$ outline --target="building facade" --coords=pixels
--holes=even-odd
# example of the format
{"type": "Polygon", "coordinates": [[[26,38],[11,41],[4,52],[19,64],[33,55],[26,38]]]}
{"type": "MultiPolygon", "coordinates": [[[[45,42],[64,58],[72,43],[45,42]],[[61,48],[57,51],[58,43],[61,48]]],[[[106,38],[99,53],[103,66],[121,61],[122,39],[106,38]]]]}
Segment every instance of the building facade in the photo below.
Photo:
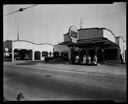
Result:
{"type": "Polygon", "coordinates": [[[92,61],[95,55],[96,55],[98,59],[99,64],[100,63],[104,62],[125,63],[126,59],[126,45],[125,41],[123,41],[121,37],[116,37],[109,29],[105,28],[82,28],[77,30],[77,32],[76,33],[76,29],[72,29],[72,27],[70,27],[68,33],[64,34],[64,42],[63,42],[58,45],[63,45],[69,47],[70,52],[69,53],[69,58],[71,61],[74,60],[75,56],[78,55],[82,61],[82,58],[84,55],[92,57],[91,58],[92,61]],[[76,42],[73,41],[74,38],[76,38],[76,42]],[[74,34],[75,31],[76,34],[74,34]],[[72,32],[73,30],[74,32],[72,32]]]}
{"type": "Polygon", "coordinates": [[[85,54],[88,58],[90,55],[92,62],[94,58],[94,56],[97,56],[98,62],[101,63],[107,62],[124,63],[126,62],[126,43],[123,39],[123,38],[119,36],[117,38],[109,29],[105,28],[82,28],[78,29],[74,26],[71,26],[68,31],[68,33],[64,34],[64,41],[61,43],[57,45],[48,44],[48,43],[37,44],[29,41],[23,40],[13,40],[15,41],[8,40],[4,41],[3,47],[4,46],[3,50],[4,54],[4,60],[9,59],[12,61],[19,60],[44,60],[45,57],[52,57],[54,58],[60,56],[67,60],[67,57],[73,64],[73,61],[76,55],[79,55],[81,62],[85,54]]]}
{"type": "Polygon", "coordinates": [[[53,45],[51,44],[45,43],[41,44],[37,44],[29,41],[23,40],[17,40],[13,41],[9,40],[6,40],[4,43],[4,58],[11,59],[11,61],[20,60],[44,60],[44,57],[52,57],[53,55],[53,45]]]}

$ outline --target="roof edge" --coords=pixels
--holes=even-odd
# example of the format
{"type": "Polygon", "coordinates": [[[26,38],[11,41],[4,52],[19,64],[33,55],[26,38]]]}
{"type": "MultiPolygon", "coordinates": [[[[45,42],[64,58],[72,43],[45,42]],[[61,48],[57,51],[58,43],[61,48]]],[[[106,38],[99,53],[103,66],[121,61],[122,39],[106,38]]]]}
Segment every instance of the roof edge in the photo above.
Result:
{"type": "MultiPolygon", "coordinates": [[[[5,40],[8,41],[14,42],[21,41],[26,42],[37,45],[46,45],[44,44],[55,46],[53,44],[47,43],[35,43],[30,41],[24,40],[5,40]]],[[[5,41],[4,40],[4,42],[5,42],[5,41]]]]}

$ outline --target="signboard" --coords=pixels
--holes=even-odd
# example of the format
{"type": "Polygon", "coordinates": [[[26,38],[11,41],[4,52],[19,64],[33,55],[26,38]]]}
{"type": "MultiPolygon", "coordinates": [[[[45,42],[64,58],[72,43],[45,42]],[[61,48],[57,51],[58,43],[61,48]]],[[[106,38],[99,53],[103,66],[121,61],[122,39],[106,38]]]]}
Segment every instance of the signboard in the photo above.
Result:
{"type": "Polygon", "coordinates": [[[77,29],[75,26],[70,26],[69,31],[69,35],[72,40],[72,42],[77,43],[77,41],[79,37],[77,29]]]}
{"type": "Polygon", "coordinates": [[[5,51],[8,52],[10,50],[7,48],[5,48],[5,51]]]}
{"type": "Polygon", "coordinates": [[[76,38],[77,38],[77,33],[73,31],[71,31],[71,37],[76,38]]]}
{"type": "Polygon", "coordinates": [[[8,52],[4,52],[4,56],[7,57],[11,56],[10,55],[10,53],[8,52]]]}

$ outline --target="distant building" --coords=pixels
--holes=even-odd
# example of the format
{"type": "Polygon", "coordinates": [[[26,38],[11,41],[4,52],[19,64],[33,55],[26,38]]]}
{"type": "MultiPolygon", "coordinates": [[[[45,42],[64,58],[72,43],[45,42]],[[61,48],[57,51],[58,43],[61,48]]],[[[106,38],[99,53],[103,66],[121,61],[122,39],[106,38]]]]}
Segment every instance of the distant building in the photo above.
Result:
{"type": "MultiPolygon", "coordinates": [[[[69,59],[71,60],[77,55],[79,55],[82,60],[83,55],[91,56],[92,61],[95,54],[96,56],[97,54],[98,62],[114,62],[119,63],[121,62],[125,63],[126,45],[125,41],[120,37],[115,37],[115,35],[111,31],[106,28],[81,28],[76,31],[76,28],[74,27],[70,27],[68,33],[64,34],[64,42],[63,42],[57,45],[63,45],[63,49],[60,50],[64,50],[65,49],[64,46],[65,46],[69,47],[68,52],[69,59]],[[69,51],[70,49],[70,53],[69,51]],[[122,58],[122,61],[121,60],[122,58]]],[[[56,47],[53,48],[56,49],[56,47]]]]}
{"type": "Polygon", "coordinates": [[[12,61],[19,60],[44,60],[44,57],[48,57],[49,53],[52,58],[53,54],[52,56],[53,52],[53,45],[47,43],[39,44],[34,43],[29,41],[23,40],[13,40],[15,41],[10,40],[6,40],[3,45],[4,47],[4,60],[8,60],[12,61]]]}

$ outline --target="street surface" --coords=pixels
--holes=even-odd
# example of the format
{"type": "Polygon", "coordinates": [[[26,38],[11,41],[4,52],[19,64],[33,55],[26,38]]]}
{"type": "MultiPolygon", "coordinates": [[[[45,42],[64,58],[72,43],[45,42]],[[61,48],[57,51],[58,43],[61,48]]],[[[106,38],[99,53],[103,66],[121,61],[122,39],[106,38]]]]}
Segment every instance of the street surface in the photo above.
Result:
{"type": "Polygon", "coordinates": [[[4,90],[4,98],[5,98],[10,101],[16,101],[17,93],[22,92],[24,97],[21,101],[30,100],[28,101],[35,100],[111,100],[125,102],[126,100],[126,66],[124,65],[108,65],[88,66],[80,65],[60,64],[54,64],[38,63],[34,64],[30,62],[24,62],[20,61],[22,62],[4,62],[3,76],[4,76],[3,80],[4,90]]]}

